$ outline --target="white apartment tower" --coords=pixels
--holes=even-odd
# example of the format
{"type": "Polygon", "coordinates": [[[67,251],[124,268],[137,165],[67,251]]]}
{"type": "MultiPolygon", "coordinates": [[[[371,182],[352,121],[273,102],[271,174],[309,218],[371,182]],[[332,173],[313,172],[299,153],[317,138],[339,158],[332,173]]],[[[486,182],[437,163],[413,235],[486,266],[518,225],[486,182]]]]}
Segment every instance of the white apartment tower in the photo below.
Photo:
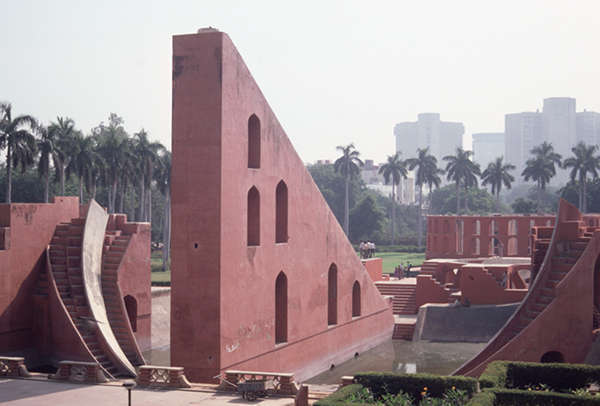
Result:
{"type": "Polygon", "coordinates": [[[416,156],[416,149],[429,147],[430,153],[436,157],[439,162],[445,156],[454,154],[457,147],[462,147],[463,142],[462,138],[465,131],[463,123],[457,122],[447,122],[441,121],[439,113],[420,113],[416,122],[404,122],[396,124],[394,128],[394,134],[396,138],[396,151],[402,152],[402,158],[404,159],[416,156]]]}

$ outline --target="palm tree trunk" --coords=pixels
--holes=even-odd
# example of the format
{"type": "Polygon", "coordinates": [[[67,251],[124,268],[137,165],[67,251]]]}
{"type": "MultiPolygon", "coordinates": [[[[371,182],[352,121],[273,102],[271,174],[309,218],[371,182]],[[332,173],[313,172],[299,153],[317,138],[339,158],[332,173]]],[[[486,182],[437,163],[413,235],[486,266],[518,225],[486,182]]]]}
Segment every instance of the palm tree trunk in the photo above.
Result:
{"type": "Polygon", "coordinates": [[[583,191],[581,194],[581,200],[583,208],[583,212],[586,213],[587,213],[587,183],[585,178],[583,178],[583,191]]]}
{"type": "Polygon", "coordinates": [[[61,196],[64,196],[65,194],[65,168],[63,163],[61,161],[60,166],[59,174],[60,178],[60,186],[61,196]]]}
{"type": "Polygon", "coordinates": [[[391,245],[394,245],[395,229],[395,216],[396,206],[395,189],[395,185],[393,181],[392,184],[392,212],[391,233],[391,245]]]}
{"type": "Polygon", "coordinates": [[[347,237],[349,238],[349,176],[347,173],[345,181],[345,192],[344,213],[344,231],[347,237]]]}
{"type": "Polygon", "coordinates": [[[146,217],[146,221],[150,223],[152,222],[152,206],[151,189],[151,185],[148,185],[147,189],[146,187],[147,193],[147,200],[146,198],[147,206],[145,212],[146,217]]]}
{"type": "Polygon", "coordinates": [[[498,212],[500,211],[499,206],[499,193],[500,193],[498,189],[496,192],[496,211],[498,212]]]}
{"type": "Polygon", "coordinates": [[[83,176],[79,175],[79,198],[80,204],[82,204],[84,203],[83,196],[83,176]]]}
{"type": "Polygon", "coordinates": [[[12,182],[12,178],[11,157],[11,146],[9,141],[7,148],[7,157],[6,161],[7,169],[7,185],[5,201],[10,204],[12,201],[11,202],[12,182]]]}
{"type": "Polygon", "coordinates": [[[97,191],[97,182],[98,181],[94,180],[93,181],[92,189],[91,198],[95,200],[97,191]]]}
{"type": "Polygon", "coordinates": [[[418,216],[418,247],[421,248],[422,246],[423,229],[422,216],[422,210],[423,194],[422,192],[423,184],[419,185],[419,195],[418,216]]]}
{"type": "Polygon", "coordinates": [[[115,203],[117,191],[118,181],[116,177],[115,177],[112,184],[111,189],[112,189],[111,194],[111,201],[109,204],[109,210],[111,214],[115,212],[115,203]]]}
{"type": "Polygon", "coordinates": [[[145,183],[143,171],[140,178],[140,183],[139,206],[138,210],[137,221],[141,221],[140,222],[144,221],[144,217],[145,197],[145,183]]]}
{"type": "Polygon", "coordinates": [[[124,213],[124,203],[126,199],[127,193],[127,186],[125,182],[122,182],[122,188],[120,197],[118,213],[124,213]]]}
{"type": "Polygon", "coordinates": [[[541,194],[542,188],[541,190],[541,185],[540,181],[538,181],[537,200],[537,213],[540,214],[542,213],[541,208],[541,194]]]}
{"type": "Polygon", "coordinates": [[[168,189],[165,198],[165,205],[163,223],[163,239],[162,262],[162,267],[163,271],[166,271],[167,265],[169,259],[170,249],[170,225],[171,221],[170,216],[171,216],[170,203],[170,193],[168,189]]]}
{"type": "Polygon", "coordinates": [[[457,204],[457,215],[460,215],[460,179],[456,184],[457,204]]]}
{"type": "Polygon", "coordinates": [[[44,202],[47,203],[48,203],[49,199],[49,175],[47,170],[44,176],[45,185],[44,186],[44,202]]]}

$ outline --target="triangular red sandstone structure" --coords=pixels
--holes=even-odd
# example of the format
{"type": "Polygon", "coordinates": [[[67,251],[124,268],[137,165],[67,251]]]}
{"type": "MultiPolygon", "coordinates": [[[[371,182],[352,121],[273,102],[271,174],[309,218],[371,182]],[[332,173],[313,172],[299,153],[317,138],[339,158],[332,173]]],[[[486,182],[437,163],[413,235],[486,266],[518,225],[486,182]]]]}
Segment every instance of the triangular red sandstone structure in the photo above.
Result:
{"type": "Polygon", "coordinates": [[[481,352],[457,370],[454,374],[478,376],[483,372],[488,363],[497,360],[510,360],[540,362],[546,361],[580,363],[585,361],[586,357],[595,356],[590,351],[594,342],[593,330],[599,327],[598,321],[594,321],[594,308],[600,309],[600,217],[596,215],[582,216],[575,206],[561,199],[555,226],[553,230],[549,227],[538,228],[537,233],[546,233],[540,237],[535,247],[545,251],[545,256],[527,295],[515,313],[481,352]]]}
{"type": "Polygon", "coordinates": [[[173,216],[172,263],[171,364],[185,367],[186,375],[193,381],[207,381],[227,369],[293,372],[300,381],[392,337],[393,318],[389,303],[379,294],[332,213],[228,36],[210,28],[193,35],[174,36],[173,45],[173,129],[172,210],[173,216]]]}

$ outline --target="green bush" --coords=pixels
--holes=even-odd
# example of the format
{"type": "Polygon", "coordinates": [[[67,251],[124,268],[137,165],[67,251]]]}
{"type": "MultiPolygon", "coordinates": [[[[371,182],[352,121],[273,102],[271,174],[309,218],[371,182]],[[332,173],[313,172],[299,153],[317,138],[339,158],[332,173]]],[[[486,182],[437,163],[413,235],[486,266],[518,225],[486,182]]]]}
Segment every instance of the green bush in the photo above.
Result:
{"type": "Polygon", "coordinates": [[[549,363],[507,362],[506,379],[506,388],[523,388],[544,385],[555,391],[564,392],[586,387],[592,383],[596,382],[600,382],[600,367],[581,364],[549,363]]]}
{"type": "MultiPolygon", "coordinates": [[[[332,406],[344,404],[348,404],[350,398],[358,396],[361,392],[364,389],[362,385],[356,384],[352,384],[341,388],[337,391],[330,395],[325,398],[319,400],[314,404],[317,406],[332,406]]],[[[358,406],[361,404],[352,402],[352,405],[358,406]]],[[[364,403],[366,405],[370,403],[364,403]]]]}
{"type": "Polygon", "coordinates": [[[467,404],[466,406],[496,406],[495,399],[496,399],[495,394],[492,390],[487,389],[475,394],[467,404]]]}
{"type": "Polygon", "coordinates": [[[151,286],[171,286],[171,282],[169,281],[152,281],[151,284],[151,286]]]}
{"type": "Polygon", "coordinates": [[[480,389],[495,387],[499,387],[502,388],[506,387],[507,365],[510,363],[506,361],[495,361],[487,365],[485,370],[479,378],[480,389]]]}
{"type": "MultiPolygon", "coordinates": [[[[495,401],[493,404],[497,406],[587,406],[600,405],[600,396],[596,397],[590,396],[579,396],[571,394],[551,392],[510,389],[494,389],[495,401]]],[[[469,403],[469,405],[478,406],[487,406],[487,403],[469,403]]]]}
{"type": "Polygon", "coordinates": [[[430,397],[441,398],[445,392],[452,390],[454,388],[465,391],[469,397],[477,391],[477,380],[469,377],[453,376],[441,376],[429,374],[396,374],[388,373],[371,372],[367,373],[361,373],[354,376],[356,382],[362,385],[370,390],[377,399],[388,393],[395,394],[402,391],[417,400],[422,398],[421,392],[427,392],[430,397]]]}

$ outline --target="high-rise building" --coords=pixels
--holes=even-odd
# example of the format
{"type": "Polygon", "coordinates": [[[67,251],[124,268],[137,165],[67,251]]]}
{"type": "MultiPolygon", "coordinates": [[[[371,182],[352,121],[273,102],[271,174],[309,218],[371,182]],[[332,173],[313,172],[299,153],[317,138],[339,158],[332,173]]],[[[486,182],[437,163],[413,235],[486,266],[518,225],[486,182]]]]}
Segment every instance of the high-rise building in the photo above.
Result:
{"type": "Polygon", "coordinates": [[[488,164],[496,159],[496,158],[504,155],[505,148],[504,133],[474,133],[472,136],[473,160],[481,166],[482,170],[486,168],[488,164]]]}
{"type": "Polygon", "coordinates": [[[585,111],[576,113],[576,136],[577,142],[583,142],[589,145],[598,145],[600,142],[600,113],[584,110],[585,111]]]}
{"type": "MultiPolygon", "coordinates": [[[[596,145],[600,140],[600,113],[587,111],[576,113],[576,99],[566,97],[554,97],[543,100],[543,111],[518,113],[505,115],[505,153],[506,161],[516,166],[519,176],[525,166],[525,162],[531,157],[530,150],[545,141],[552,144],[556,152],[562,155],[563,159],[572,155],[571,149],[577,142],[582,141],[590,145],[596,145]]],[[[557,168],[557,175],[550,182],[557,184],[565,183],[568,179],[568,171],[557,168]]],[[[522,178],[518,176],[516,181],[523,182],[522,178]]]]}
{"type": "Polygon", "coordinates": [[[530,151],[534,146],[542,142],[542,120],[541,113],[537,112],[524,112],[505,115],[505,161],[516,166],[514,173],[515,179],[519,183],[523,180],[520,176],[524,168],[526,160],[529,159],[530,151]]]}
{"type": "Polygon", "coordinates": [[[396,150],[402,153],[403,158],[415,157],[417,148],[429,148],[431,154],[440,160],[445,156],[454,154],[457,147],[462,147],[463,140],[462,138],[465,131],[463,123],[457,122],[447,122],[441,121],[439,113],[420,113],[416,122],[406,122],[398,123],[394,129],[394,134],[396,138],[396,150]]]}

